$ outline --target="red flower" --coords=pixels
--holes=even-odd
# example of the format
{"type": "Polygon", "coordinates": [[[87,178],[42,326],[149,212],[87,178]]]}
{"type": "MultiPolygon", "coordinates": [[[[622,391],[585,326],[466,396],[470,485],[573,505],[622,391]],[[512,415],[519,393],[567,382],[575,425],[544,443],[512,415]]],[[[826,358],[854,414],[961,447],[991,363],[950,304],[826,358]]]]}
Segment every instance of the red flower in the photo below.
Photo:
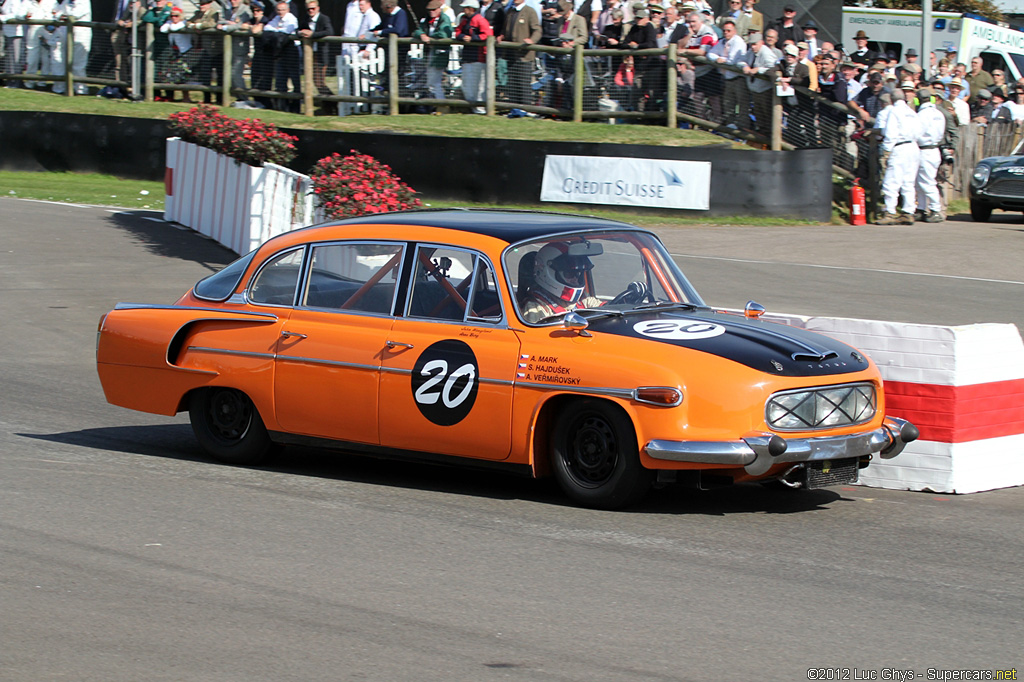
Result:
{"type": "Polygon", "coordinates": [[[406,209],[421,205],[414,191],[392,174],[388,168],[371,157],[353,150],[346,158],[336,152],[319,160],[311,171],[315,194],[320,205],[328,216],[336,218],[383,212],[400,208],[406,209]]]}

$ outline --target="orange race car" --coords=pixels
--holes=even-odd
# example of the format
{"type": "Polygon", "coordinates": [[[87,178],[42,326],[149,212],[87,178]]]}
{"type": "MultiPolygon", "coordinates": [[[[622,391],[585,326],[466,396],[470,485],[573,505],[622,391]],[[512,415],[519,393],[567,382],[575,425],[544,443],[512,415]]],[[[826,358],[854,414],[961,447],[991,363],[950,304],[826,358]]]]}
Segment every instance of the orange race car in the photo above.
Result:
{"type": "Polygon", "coordinates": [[[743,315],[707,308],[654,234],[628,224],[586,217],[530,212],[435,210],[374,215],[301,229],[276,237],[193,287],[173,305],[120,304],[100,320],[97,345],[98,372],[109,403],[166,416],[188,409],[197,440],[210,455],[227,463],[252,464],[265,459],[274,444],[328,445],[363,453],[500,467],[534,476],[553,474],[567,495],[582,505],[614,509],[636,501],[656,482],[712,483],[773,480],[810,488],[853,482],[875,453],[893,458],[918,434],[911,423],[884,415],[882,383],[876,366],[860,352],[834,339],[758,319],[765,309],[751,302],[743,315]]]}

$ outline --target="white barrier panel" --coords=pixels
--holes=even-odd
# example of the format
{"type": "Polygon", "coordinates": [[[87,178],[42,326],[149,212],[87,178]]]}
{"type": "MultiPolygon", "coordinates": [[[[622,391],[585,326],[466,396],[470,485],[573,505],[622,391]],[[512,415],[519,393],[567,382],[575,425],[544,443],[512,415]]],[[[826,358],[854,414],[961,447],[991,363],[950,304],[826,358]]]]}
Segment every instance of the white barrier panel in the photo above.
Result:
{"type": "Polygon", "coordinates": [[[247,253],[271,237],[311,223],[314,217],[310,177],[274,164],[256,167],[246,165],[208,149],[170,137],[167,142],[167,167],[165,173],[165,220],[176,222],[200,232],[239,254],[247,253]]]}
{"type": "Polygon", "coordinates": [[[595,157],[546,155],[545,160],[540,199],[549,202],[626,205],[633,206],[709,210],[711,162],[646,159],[618,157],[595,157]]]}
{"type": "Polygon", "coordinates": [[[878,366],[885,382],[886,414],[911,420],[919,429],[922,436],[893,460],[876,459],[861,475],[861,483],[876,487],[954,493],[965,493],[1024,485],[1024,345],[1015,324],[981,324],[950,327],[835,318],[767,314],[764,318],[801,327],[844,341],[868,354],[878,366]]]}

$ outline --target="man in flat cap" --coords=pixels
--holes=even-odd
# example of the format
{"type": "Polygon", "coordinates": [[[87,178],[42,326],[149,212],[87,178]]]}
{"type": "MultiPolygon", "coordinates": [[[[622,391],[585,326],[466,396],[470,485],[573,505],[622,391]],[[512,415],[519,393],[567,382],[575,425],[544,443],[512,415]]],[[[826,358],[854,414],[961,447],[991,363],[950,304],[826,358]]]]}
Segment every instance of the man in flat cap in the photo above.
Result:
{"type": "Polygon", "coordinates": [[[905,60],[905,64],[919,64],[919,57],[917,51],[912,48],[906,51],[904,55],[905,60]]]}
{"type": "Polygon", "coordinates": [[[990,90],[983,88],[976,93],[975,103],[971,107],[971,122],[987,125],[993,115],[994,107],[992,101],[992,94],[990,90]]]}
{"type": "Polygon", "coordinates": [[[808,59],[814,59],[822,49],[822,41],[817,38],[818,28],[815,22],[811,20],[806,20],[802,27],[804,35],[804,41],[807,45],[808,55],[808,59]]]}

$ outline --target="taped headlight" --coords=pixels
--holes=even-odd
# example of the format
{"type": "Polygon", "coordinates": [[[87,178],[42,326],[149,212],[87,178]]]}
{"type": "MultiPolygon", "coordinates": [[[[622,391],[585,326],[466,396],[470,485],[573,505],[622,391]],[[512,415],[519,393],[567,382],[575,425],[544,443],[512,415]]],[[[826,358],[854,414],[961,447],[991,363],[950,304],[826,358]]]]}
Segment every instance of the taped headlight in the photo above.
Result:
{"type": "Polygon", "coordinates": [[[792,431],[836,428],[866,423],[874,417],[876,410],[876,398],[874,385],[869,383],[843,385],[781,392],[771,396],[766,405],[765,415],[768,426],[774,430],[792,431]]]}
{"type": "Polygon", "coordinates": [[[972,178],[972,182],[977,186],[981,186],[988,182],[991,172],[991,167],[984,164],[979,164],[975,169],[972,178]]]}

